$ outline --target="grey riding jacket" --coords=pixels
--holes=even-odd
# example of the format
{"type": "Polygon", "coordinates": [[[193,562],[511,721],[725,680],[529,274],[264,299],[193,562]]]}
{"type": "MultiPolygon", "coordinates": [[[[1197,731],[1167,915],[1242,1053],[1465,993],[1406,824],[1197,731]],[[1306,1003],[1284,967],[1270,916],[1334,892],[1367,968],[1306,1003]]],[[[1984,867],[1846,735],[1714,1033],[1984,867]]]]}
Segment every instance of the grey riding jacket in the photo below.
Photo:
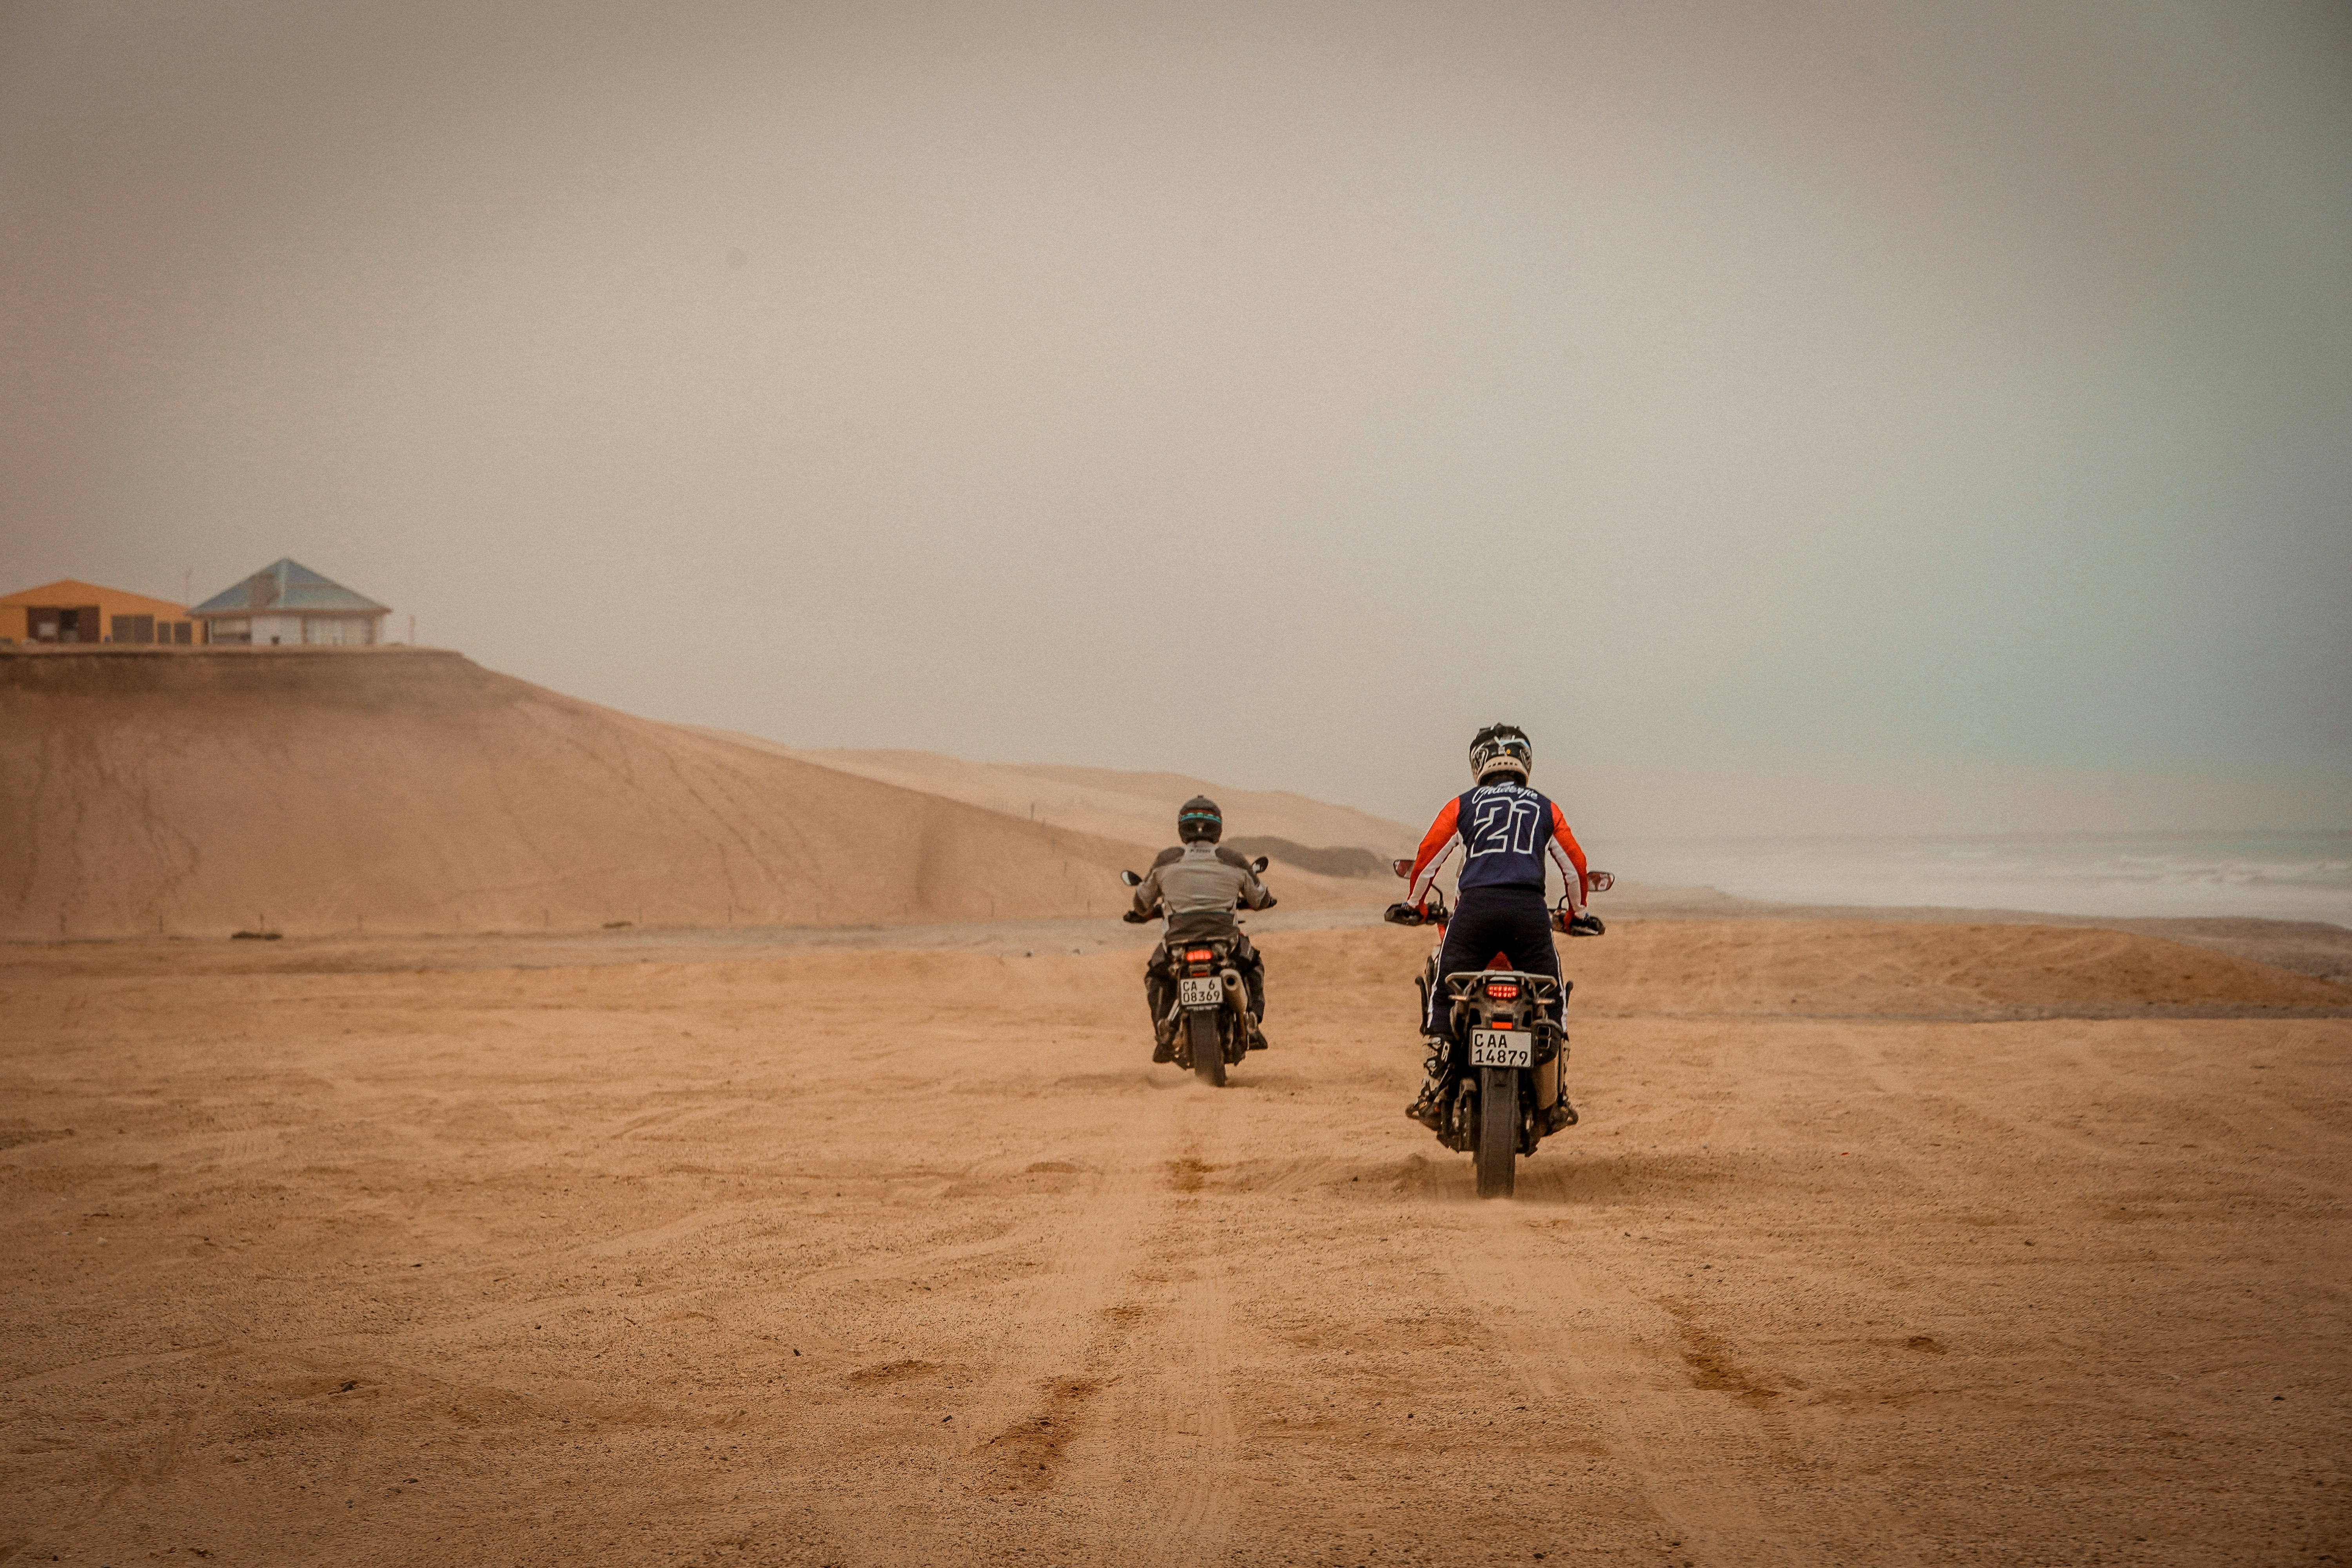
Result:
{"type": "Polygon", "coordinates": [[[1202,941],[1234,937],[1238,931],[1235,911],[1237,903],[1253,910],[1265,908],[1273,900],[1239,851],[1202,840],[1161,851],[1134,894],[1134,910],[1145,917],[1163,910],[1167,919],[1166,936],[1172,941],[1202,941]]]}

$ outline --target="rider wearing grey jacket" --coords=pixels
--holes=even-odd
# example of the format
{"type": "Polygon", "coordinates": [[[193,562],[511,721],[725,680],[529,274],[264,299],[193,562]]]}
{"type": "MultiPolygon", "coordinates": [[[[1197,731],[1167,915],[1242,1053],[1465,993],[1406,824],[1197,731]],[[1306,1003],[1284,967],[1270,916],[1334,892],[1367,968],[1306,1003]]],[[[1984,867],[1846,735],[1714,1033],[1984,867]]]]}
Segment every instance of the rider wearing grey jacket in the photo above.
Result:
{"type": "Polygon", "coordinates": [[[1264,963],[1235,919],[1235,909],[1267,910],[1276,902],[1242,854],[1221,845],[1222,815],[1213,801],[1196,796],[1181,809],[1178,825],[1182,844],[1162,850],[1135,891],[1132,909],[1123,917],[1133,924],[1164,914],[1167,923],[1162,940],[1153,950],[1147,966],[1147,997],[1155,1030],[1155,1062],[1172,1060],[1174,1037],[1169,1019],[1174,987],[1166,972],[1169,942],[1229,941],[1234,961],[1247,985],[1253,1030],[1262,1019],[1265,1006],[1264,963]]]}

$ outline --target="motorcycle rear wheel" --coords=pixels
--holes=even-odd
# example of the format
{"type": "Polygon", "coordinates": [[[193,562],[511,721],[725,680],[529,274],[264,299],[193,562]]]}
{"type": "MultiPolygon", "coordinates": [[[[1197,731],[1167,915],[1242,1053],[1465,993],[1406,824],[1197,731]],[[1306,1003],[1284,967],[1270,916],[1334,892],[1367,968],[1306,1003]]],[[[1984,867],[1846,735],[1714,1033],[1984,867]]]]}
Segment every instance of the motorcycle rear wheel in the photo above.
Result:
{"type": "Polygon", "coordinates": [[[1218,1013],[1203,1008],[1191,1011],[1187,1014],[1192,1068],[1202,1082],[1212,1087],[1221,1088],[1225,1086],[1225,1066],[1223,1042],[1220,1036],[1218,1013]]]}
{"type": "Polygon", "coordinates": [[[1483,1198],[1511,1197],[1515,1190],[1515,1164],[1519,1139],[1518,1070],[1514,1068],[1479,1068],[1478,1133],[1475,1153],[1477,1197],[1483,1198]]]}

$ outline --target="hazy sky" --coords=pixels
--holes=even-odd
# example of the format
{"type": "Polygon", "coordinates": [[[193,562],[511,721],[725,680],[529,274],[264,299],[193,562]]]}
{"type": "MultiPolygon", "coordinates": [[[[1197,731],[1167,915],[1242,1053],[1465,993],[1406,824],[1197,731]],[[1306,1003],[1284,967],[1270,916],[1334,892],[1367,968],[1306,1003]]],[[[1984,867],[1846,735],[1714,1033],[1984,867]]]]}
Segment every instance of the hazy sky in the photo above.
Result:
{"type": "Polygon", "coordinates": [[[420,638],[580,697],[791,741],[1190,771],[1425,817],[1477,723],[1508,716],[1536,731],[1539,779],[1603,832],[2352,822],[2352,8],[2337,5],[161,5],[0,4],[0,590],[68,575],[199,598],[286,554],[415,616],[420,638]]]}

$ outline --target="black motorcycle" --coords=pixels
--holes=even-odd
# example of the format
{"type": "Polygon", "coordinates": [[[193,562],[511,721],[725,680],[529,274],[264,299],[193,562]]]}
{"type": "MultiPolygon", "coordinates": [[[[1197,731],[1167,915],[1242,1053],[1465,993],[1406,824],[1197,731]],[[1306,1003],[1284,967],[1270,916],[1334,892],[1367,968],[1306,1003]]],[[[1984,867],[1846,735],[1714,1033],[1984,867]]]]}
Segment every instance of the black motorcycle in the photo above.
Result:
{"type": "MultiPolygon", "coordinates": [[[[1167,956],[1160,973],[1170,983],[1171,1002],[1168,1016],[1154,1022],[1156,1030],[1173,1033],[1176,1066],[1194,1072],[1202,1083],[1222,1089],[1226,1083],[1226,1068],[1241,1063],[1249,1048],[1263,1048],[1263,1039],[1251,1026],[1247,984],[1233,956],[1234,942],[1227,938],[1166,942],[1167,956]]],[[[1139,886],[1143,878],[1130,870],[1121,871],[1121,880],[1130,888],[1139,886]]],[[[1261,855],[1251,863],[1252,874],[1263,874],[1269,860],[1261,855]]],[[[1154,917],[1130,913],[1128,918],[1137,924],[1154,917]]]]}
{"type": "MultiPolygon", "coordinates": [[[[1424,912],[1402,904],[1391,906],[1385,918],[1394,924],[1438,926],[1441,935],[1416,982],[1426,1018],[1433,990],[1444,996],[1439,1015],[1447,1032],[1432,1038],[1427,1077],[1443,1084],[1431,1101],[1430,1121],[1443,1146],[1474,1154],[1477,1196],[1484,1198],[1513,1195],[1517,1156],[1533,1154],[1549,1131],[1536,1104],[1535,1070],[1557,1060],[1561,1079],[1559,1104],[1567,1109],[1563,1129],[1577,1121],[1564,1091],[1568,1035],[1550,1016],[1552,1005],[1572,992],[1572,981],[1511,970],[1491,969],[1439,973],[1444,930],[1452,913],[1434,889],[1424,912]]],[[[1553,914],[1553,930],[1575,935],[1563,900],[1553,914]]],[[[1613,885],[1610,873],[1592,872],[1586,883],[1596,893],[1613,885]]],[[[1399,877],[1410,875],[1410,860],[1392,863],[1399,877]]]]}

